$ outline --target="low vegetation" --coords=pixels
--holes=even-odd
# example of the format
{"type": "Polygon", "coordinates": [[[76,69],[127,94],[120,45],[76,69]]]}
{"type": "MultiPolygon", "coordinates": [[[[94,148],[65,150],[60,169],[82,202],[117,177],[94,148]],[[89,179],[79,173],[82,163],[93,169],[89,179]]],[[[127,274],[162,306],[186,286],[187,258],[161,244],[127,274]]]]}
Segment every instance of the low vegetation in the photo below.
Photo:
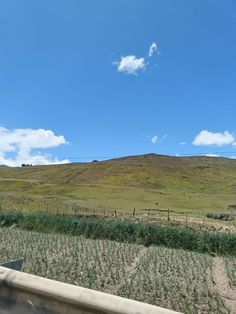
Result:
{"type": "Polygon", "coordinates": [[[235,192],[236,182],[236,160],[201,157],[179,158],[151,154],[117,159],[103,162],[79,163],[63,165],[12,168],[0,167],[0,260],[4,261],[24,257],[24,271],[57,280],[127,297],[187,313],[232,313],[236,311],[236,307],[233,296],[236,288],[236,236],[235,232],[236,222],[235,192]],[[229,291],[229,296],[225,295],[225,291],[229,291]]]}
{"type": "Polygon", "coordinates": [[[112,221],[101,219],[83,218],[77,219],[72,217],[41,213],[28,214],[18,213],[6,213],[0,212],[0,222],[2,226],[11,226],[15,224],[22,229],[44,232],[51,232],[75,235],[83,235],[88,238],[97,239],[104,239],[140,244],[147,246],[154,245],[163,246],[173,248],[189,250],[214,254],[227,255],[236,255],[236,235],[232,234],[213,232],[202,231],[189,228],[177,227],[169,225],[160,225],[148,223],[136,223],[128,221],[112,221]]]}
{"type": "MultiPolygon", "coordinates": [[[[227,274],[229,278],[230,282],[230,284],[232,287],[236,287],[236,258],[232,257],[225,257],[224,259],[226,267],[227,274]]],[[[235,291],[235,296],[236,294],[236,289],[235,291]]]]}
{"type": "Polygon", "coordinates": [[[234,216],[233,216],[229,214],[223,213],[225,214],[217,214],[209,213],[205,216],[207,216],[207,218],[217,219],[225,221],[231,221],[235,219],[234,216]]]}
{"type": "Polygon", "coordinates": [[[218,293],[214,290],[214,286],[212,274],[213,270],[212,259],[209,255],[190,252],[185,252],[181,250],[174,250],[163,248],[150,247],[144,256],[140,259],[135,272],[131,274],[128,280],[125,280],[125,284],[117,291],[120,295],[134,299],[139,298],[140,301],[157,304],[159,301],[164,308],[169,308],[186,313],[220,313],[223,307],[223,303],[218,293]]]}
{"type": "MultiPolygon", "coordinates": [[[[162,247],[151,246],[147,248],[142,245],[103,240],[94,240],[79,236],[39,233],[32,231],[27,231],[16,228],[2,228],[0,230],[0,262],[24,257],[23,271],[45,277],[130,298],[187,313],[231,313],[229,304],[225,303],[214,283],[217,280],[213,277],[218,273],[214,270],[214,263],[215,257],[205,254],[182,250],[170,249],[162,247]]],[[[224,257],[226,270],[234,288],[235,286],[235,257],[224,257]]]]}
{"type": "Polygon", "coordinates": [[[116,159],[102,162],[80,163],[75,163],[64,165],[41,166],[16,168],[0,167],[0,206],[4,209],[20,209],[24,211],[36,211],[40,210],[63,213],[73,213],[75,209],[101,212],[105,209],[116,209],[122,212],[131,212],[134,207],[139,210],[144,208],[169,209],[178,212],[188,212],[192,215],[204,215],[208,213],[226,213],[236,216],[235,202],[236,172],[236,160],[222,158],[200,157],[188,157],[184,158],[164,156],[150,154],[116,159]]]}

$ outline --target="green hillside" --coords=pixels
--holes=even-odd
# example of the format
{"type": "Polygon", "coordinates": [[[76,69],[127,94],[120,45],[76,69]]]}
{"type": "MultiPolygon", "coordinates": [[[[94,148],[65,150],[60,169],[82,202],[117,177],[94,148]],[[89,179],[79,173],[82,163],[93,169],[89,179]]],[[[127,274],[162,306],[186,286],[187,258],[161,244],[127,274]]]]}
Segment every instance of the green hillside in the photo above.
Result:
{"type": "Polygon", "coordinates": [[[126,157],[107,161],[84,163],[74,163],[63,165],[24,167],[18,168],[0,167],[0,187],[1,207],[12,207],[32,210],[49,208],[69,208],[73,205],[79,208],[94,210],[92,209],[115,208],[119,210],[130,210],[134,207],[138,209],[154,208],[169,209],[182,212],[186,211],[195,213],[212,212],[228,212],[228,206],[236,203],[236,160],[223,158],[203,157],[174,157],[150,154],[145,155],[126,157]]]}

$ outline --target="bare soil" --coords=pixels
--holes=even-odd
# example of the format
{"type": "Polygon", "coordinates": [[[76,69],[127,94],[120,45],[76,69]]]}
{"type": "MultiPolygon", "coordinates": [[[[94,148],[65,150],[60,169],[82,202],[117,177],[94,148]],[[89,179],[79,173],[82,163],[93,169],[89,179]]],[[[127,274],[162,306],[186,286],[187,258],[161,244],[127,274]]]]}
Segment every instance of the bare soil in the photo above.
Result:
{"type": "Polygon", "coordinates": [[[227,311],[226,314],[228,311],[232,314],[236,314],[236,287],[232,287],[226,273],[223,259],[220,257],[215,257],[214,259],[213,268],[213,272],[215,287],[216,291],[219,293],[223,300],[227,311]]]}

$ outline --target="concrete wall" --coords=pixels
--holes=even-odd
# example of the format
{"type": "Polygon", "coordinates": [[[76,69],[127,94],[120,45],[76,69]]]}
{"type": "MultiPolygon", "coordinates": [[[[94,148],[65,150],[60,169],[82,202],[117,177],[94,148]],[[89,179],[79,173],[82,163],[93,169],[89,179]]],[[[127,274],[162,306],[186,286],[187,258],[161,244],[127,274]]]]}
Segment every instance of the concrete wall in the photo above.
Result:
{"type": "Polygon", "coordinates": [[[35,313],[40,314],[73,314],[77,313],[82,314],[142,314],[171,314],[178,313],[169,310],[135,301],[75,286],[67,284],[12,270],[0,266],[0,314],[31,314],[35,313]]]}

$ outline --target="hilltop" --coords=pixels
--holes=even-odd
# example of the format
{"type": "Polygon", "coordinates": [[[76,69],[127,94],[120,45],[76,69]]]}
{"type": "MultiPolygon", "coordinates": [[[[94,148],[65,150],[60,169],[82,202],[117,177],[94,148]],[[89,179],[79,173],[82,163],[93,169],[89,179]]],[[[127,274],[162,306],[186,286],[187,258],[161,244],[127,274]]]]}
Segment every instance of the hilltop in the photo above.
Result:
{"type": "Polygon", "coordinates": [[[226,158],[206,157],[176,157],[151,154],[118,158],[104,161],[58,165],[9,168],[11,167],[0,167],[0,194],[2,201],[9,199],[17,204],[22,197],[28,197],[68,204],[74,202],[79,206],[85,208],[112,208],[123,209],[157,207],[165,209],[169,208],[179,211],[204,212],[224,212],[228,210],[228,206],[236,203],[236,160],[226,158]]]}

